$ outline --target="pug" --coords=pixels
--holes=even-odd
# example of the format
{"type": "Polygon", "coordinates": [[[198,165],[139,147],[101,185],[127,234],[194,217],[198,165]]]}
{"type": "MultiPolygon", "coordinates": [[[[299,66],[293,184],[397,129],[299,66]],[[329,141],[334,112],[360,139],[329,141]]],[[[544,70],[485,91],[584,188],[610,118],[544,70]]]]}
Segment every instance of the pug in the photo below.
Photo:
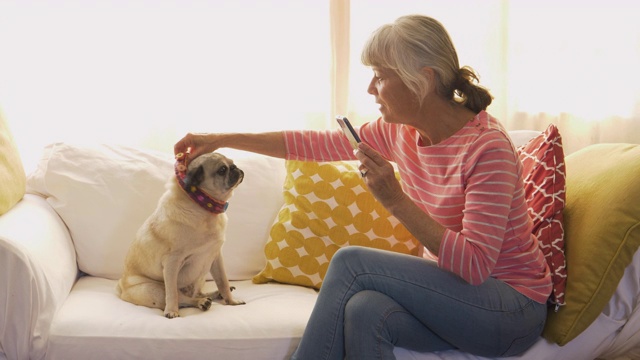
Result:
{"type": "Polygon", "coordinates": [[[221,249],[225,239],[225,227],[227,222],[226,205],[234,190],[244,180],[244,172],[235,165],[232,160],[221,154],[213,152],[199,156],[185,166],[187,154],[176,154],[175,176],[171,177],[165,192],[161,197],[155,210],[140,228],[126,255],[123,274],[117,285],[117,291],[121,299],[135,304],[164,310],[164,316],[171,319],[179,316],[179,307],[196,307],[204,311],[208,310],[217,298],[229,305],[240,305],[245,303],[232,297],[232,291],[225,271],[221,249]],[[210,272],[218,289],[212,293],[203,293],[203,287],[210,272]]]}

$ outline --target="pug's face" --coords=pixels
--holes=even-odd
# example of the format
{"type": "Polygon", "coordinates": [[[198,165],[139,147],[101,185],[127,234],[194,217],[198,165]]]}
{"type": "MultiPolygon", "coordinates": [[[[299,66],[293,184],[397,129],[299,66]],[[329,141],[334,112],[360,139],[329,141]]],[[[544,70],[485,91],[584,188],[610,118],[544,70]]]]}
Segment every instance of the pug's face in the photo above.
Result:
{"type": "Polygon", "coordinates": [[[227,201],[231,196],[233,191],[243,180],[244,176],[244,172],[235,165],[232,160],[221,154],[213,152],[213,153],[204,154],[198,157],[189,163],[186,175],[184,179],[185,189],[189,189],[192,186],[196,186],[213,197],[220,201],[227,201]]]}

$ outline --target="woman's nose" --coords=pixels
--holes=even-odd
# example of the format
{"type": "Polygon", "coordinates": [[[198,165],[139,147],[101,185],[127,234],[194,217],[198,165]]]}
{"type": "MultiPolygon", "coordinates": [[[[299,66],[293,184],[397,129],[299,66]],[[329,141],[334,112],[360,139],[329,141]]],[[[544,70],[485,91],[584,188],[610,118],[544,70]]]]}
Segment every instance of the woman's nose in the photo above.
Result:
{"type": "Polygon", "coordinates": [[[372,95],[375,95],[376,93],[376,89],[374,83],[374,81],[376,80],[372,79],[369,84],[368,89],[367,87],[367,92],[372,95]]]}

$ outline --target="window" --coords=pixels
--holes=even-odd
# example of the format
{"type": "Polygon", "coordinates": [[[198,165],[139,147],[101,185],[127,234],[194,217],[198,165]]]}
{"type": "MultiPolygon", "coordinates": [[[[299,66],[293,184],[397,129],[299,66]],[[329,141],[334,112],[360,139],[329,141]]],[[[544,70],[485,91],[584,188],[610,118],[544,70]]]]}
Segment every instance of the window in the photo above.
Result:
{"type": "Polygon", "coordinates": [[[329,98],[329,3],[321,1],[292,1],[112,0],[59,0],[48,2],[32,0],[3,0],[0,4],[0,88],[0,104],[15,136],[25,163],[32,164],[40,158],[44,145],[57,141],[116,143],[172,152],[174,142],[188,132],[264,131],[286,128],[318,128],[326,126],[329,98]]]}
{"type": "Polygon", "coordinates": [[[53,0],[4,0],[0,4],[0,106],[8,119],[27,168],[38,160],[46,143],[60,141],[117,143],[171,152],[174,143],[187,132],[264,131],[307,128],[320,129],[334,126],[333,117],[336,112],[347,114],[356,125],[379,117],[373,98],[366,91],[372,72],[360,64],[360,51],[368,35],[382,24],[408,13],[422,13],[435,17],[447,27],[458,52],[460,64],[473,67],[495,98],[488,110],[510,129],[544,129],[552,121],[560,128],[567,154],[593,142],[640,142],[640,75],[635,69],[640,60],[640,28],[637,24],[638,4],[624,0],[580,3],[544,0],[534,2],[499,0],[231,0],[53,0]]]}

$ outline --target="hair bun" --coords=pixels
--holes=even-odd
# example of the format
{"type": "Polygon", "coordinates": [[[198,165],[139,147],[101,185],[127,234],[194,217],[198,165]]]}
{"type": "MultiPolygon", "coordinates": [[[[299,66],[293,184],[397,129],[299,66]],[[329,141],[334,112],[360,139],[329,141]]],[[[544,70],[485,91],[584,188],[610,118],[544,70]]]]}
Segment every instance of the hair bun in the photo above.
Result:
{"type": "Polygon", "coordinates": [[[476,113],[482,110],[486,110],[486,107],[491,104],[493,98],[488,90],[478,85],[479,79],[474,70],[468,66],[464,66],[459,69],[454,84],[454,93],[460,98],[457,101],[476,113]]]}

